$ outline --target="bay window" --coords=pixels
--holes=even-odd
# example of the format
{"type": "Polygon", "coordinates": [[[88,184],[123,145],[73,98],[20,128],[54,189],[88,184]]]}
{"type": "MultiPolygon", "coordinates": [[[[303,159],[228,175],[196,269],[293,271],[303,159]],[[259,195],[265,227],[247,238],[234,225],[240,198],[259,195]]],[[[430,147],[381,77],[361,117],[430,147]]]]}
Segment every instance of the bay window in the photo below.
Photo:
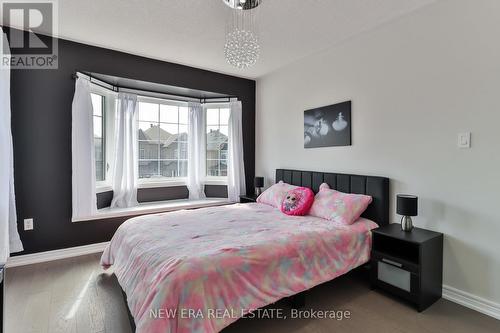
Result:
{"type": "MultiPolygon", "coordinates": [[[[188,170],[188,121],[189,113],[187,103],[149,97],[138,96],[138,109],[136,118],[138,131],[137,142],[138,183],[142,187],[151,187],[185,184],[188,170]]],[[[113,160],[114,124],[115,100],[116,96],[94,89],[91,95],[93,110],[94,143],[95,157],[96,181],[98,187],[108,189],[110,185],[106,176],[110,168],[109,161],[113,160]]],[[[205,105],[206,119],[206,182],[216,184],[222,184],[226,182],[227,176],[228,154],[228,130],[230,110],[227,103],[205,105]]]]}
{"type": "Polygon", "coordinates": [[[241,125],[241,102],[232,99],[227,103],[214,103],[194,97],[185,98],[190,102],[166,99],[168,95],[150,92],[144,92],[148,97],[138,94],[130,88],[122,88],[103,81],[93,79],[78,72],[72,107],[72,151],[73,221],[92,219],[102,212],[96,210],[107,208],[114,212],[132,211],[142,203],[151,201],[170,200],[172,193],[185,199],[185,189],[166,191],[151,190],[138,192],[139,188],[165,187],[182,185],[187,187],[190,200],[205,199],[205,185],[222,185],[227,187],[227,198],[232,202],[238,202],[238,195],[245,192],[243,171],[241,125]],[[138,193],[144,196],[138,200],[138,193]],[[231,163],[227,162],[231,154],[231,163]],[[229,163],[233,169],[228,170],[229,163]]]}

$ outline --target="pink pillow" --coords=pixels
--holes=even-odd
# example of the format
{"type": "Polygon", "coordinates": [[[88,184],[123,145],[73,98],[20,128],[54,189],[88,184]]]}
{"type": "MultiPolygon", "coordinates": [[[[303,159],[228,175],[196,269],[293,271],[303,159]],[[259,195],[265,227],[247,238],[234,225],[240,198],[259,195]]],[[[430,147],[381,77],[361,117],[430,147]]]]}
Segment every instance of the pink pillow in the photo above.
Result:
{"type": "Polygon", "coordinates": [[[302,216],[308,213],[314,200],[314,194],[312,190],[308,188],[303,187],[299,187],[290,191],[286,194],[285,198],[282,203],[281,208],[282,212],[288,215],[302,216]]]}
{"type": "Polygon", "coordinates": [[[357,194],[349,194],[330,189],[327,183],[323,183],[320,187],[319,191],[316,195],[309,214],[318,217],[341,223],[347,225],[353,224],[367,208],[372,201],[372,197],[370,196],[357,194]]]}
{"type": "Polygon", "coordinates": [[[281,181],[278,183],[273,185],[262,193],[256,200],[256,202],[265,204],[270,205],[277,208],[280,208],[283,201],[288,191],[295,189],[298,186],[291,185],[281,181]]]}

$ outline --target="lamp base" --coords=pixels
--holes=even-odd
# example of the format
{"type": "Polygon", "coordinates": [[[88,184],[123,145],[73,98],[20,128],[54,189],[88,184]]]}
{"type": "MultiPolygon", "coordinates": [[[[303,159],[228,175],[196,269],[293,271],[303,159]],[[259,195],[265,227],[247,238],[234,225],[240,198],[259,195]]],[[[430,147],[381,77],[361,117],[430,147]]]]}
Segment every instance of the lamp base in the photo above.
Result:
{"type": "Polygon", "coordinates": [[[406,232],[408,232],[412,231],[413,227],[413,225],[412,220],[410,216],[403,216],[401,219],[401,229],[406,232]]]}
{"type": "Polygon", "coordinates": [[[256,187],[255,190],[255,195],[258,196],[262,193],[262,189],[260,187],[256,187]]]}

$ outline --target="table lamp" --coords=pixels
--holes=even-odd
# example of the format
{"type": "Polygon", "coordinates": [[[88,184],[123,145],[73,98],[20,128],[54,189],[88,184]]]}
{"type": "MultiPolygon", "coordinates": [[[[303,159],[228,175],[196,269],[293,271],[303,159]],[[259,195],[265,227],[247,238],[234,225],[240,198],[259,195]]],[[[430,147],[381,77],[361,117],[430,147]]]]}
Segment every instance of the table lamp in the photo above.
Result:
{"type": "Polygon", "coordinates": [[[256,196],[259,196],[262,192],[262,188],[264,185],[264,177],[255,177],[254,181],[255,191],[256,196]]]}
{"type": "Polygon", "coordinates": [[[402,215],[401,222],[401,227],[403,231],[409,232],[413,229],[413,225],[411,217],[418,215],[418,197],[413,195],[408,195],[399,194],[397,197],[397,214],[402,215]]]}

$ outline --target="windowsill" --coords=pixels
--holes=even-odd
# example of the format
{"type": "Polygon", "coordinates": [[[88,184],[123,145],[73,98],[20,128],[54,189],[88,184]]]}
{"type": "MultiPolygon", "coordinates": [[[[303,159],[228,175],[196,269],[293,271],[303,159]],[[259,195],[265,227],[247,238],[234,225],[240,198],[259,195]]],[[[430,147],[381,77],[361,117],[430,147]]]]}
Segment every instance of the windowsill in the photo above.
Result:
{"type": "Polygon", "coordinates": [[[180,180],[178,181],[167,181],[163,182],[159,181],[156,182],[152,181],[147,181],[141,182],[137,185],[139,189],[150,188],[154,188],[171,187],[186,186],[186,181],[182,181],[180,180]]]}
{"type": "MultiPolygon", "coordinates": [[[[175,181],[167,181],[163,182],[159,181],[156,182],[152,181],[144,181],[139,183],[138,186],[139,189],[150,188],[172,187],[183,186],[187,186],[187,181],[185,180],[179,180],[175,181]]],[[[227,186],[227,179],[208,178],[203,182],[204,184],[205,185],[216,185],[227,186]]]]}
{"type": "MultiPolygon", "coordinates": [[[[152,182],[142,182],[138,184],[138,189],[158,188],[171,187],[187,186],[186,181],[180,181],[156,182],[150,181],[152,182]]],[[[227,180],[225,179],[210,178],[204,181],[204,185],[210,185],[227,186],[227,180]]],[[[108,185],[97,185],[96,188],[96,194],[112,191],[112,186],[108,185]]]]}
{"type": "Polygon", "coordinates": [[[97,194],[102,193],[108,192],[113,190],[111,186],[109,185],[98,185],[96,188],[96,192],[97,194]]]}
{"type": "Polygon", "coordinates": [[[97,215],[86,218],[73,219],[72,222],[80,222],[105,219],[120,217],[133,216],[174,211],[185,209],[191,209],[218,206],[230,204],[227,198],[206,198],[208,199],[192,200],[186,199],[155,202],[141,203],[137,206],[128,208],[116,208],[112,209],[108,208],[99,209],[97,215]]]}
{"type": "Polygon", "coordinates": [[[216,185],[227,186],[227,179],[219,179],[213,178],[209,178],[205,180],[204,184],[207,185],[216,185]]]}

